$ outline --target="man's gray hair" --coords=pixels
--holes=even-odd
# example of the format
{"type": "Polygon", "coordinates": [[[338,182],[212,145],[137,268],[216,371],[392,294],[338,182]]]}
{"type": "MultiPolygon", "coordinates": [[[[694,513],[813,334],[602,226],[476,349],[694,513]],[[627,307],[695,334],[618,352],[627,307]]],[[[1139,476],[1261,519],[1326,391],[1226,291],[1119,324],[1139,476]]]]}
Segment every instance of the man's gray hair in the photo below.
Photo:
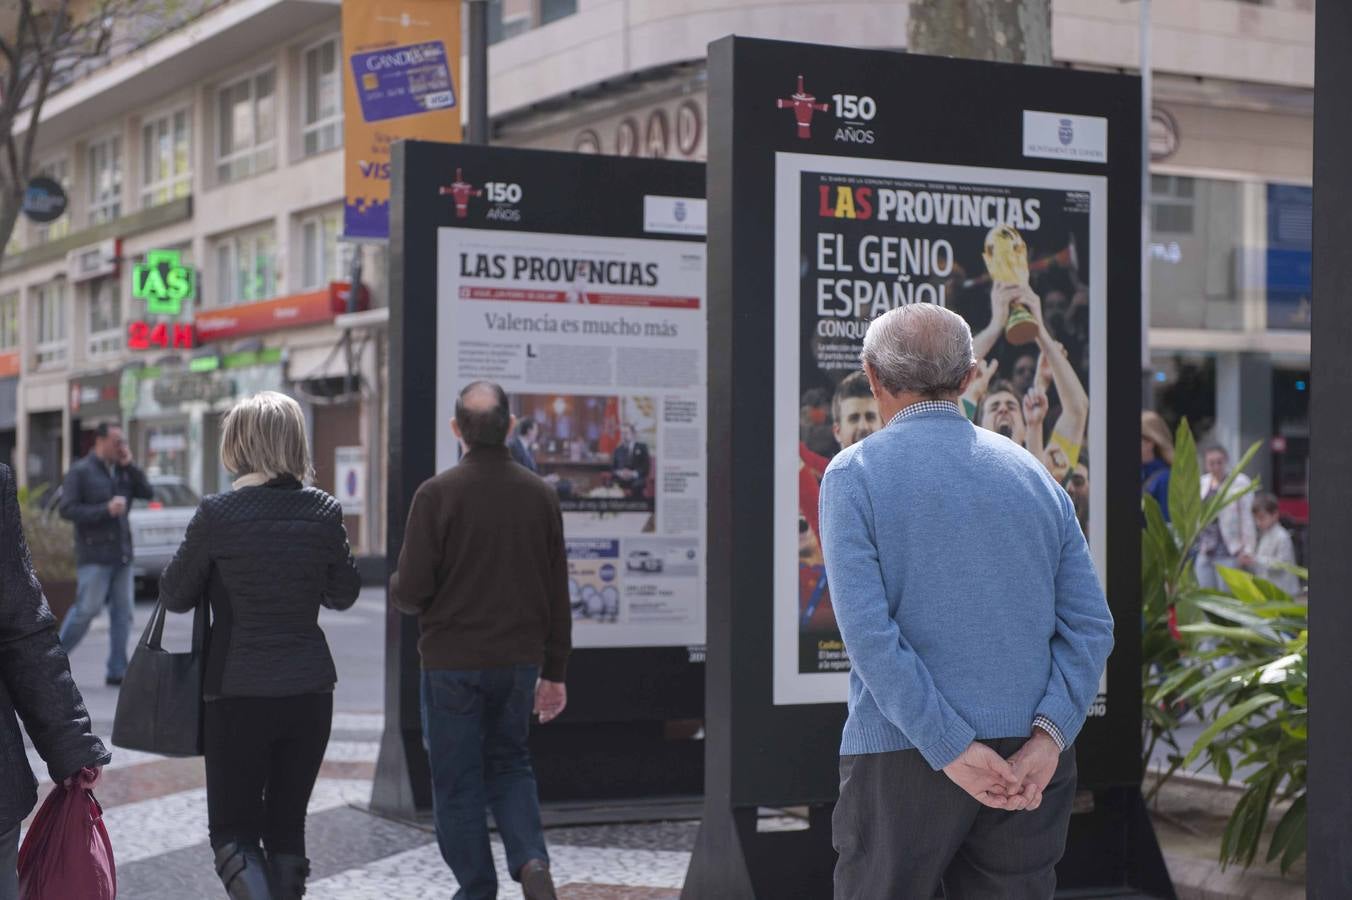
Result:
{"type": "Polygon", "coordinates": [[[970,327],[962,317],[943,307],[929,303],[917,303],[898,307],[873,320],[866,333],[860,359],[872,368],[880,384],[892,394],[908,393],[930,398],[951,398],[961,392],[965,377],[974,364],[973,341],[970,327]]]}

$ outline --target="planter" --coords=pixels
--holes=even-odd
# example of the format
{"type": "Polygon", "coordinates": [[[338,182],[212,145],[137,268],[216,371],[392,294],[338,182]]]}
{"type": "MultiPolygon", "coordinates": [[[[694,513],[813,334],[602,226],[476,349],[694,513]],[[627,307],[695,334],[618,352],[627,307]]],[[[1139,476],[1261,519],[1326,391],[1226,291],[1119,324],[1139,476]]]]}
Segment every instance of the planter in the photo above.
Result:
{"type": "Polygon", "coordinates": [[[39,579],[49,606],[58,623],[62,622],[69,609],[74,605],[77,594],[77,582],[73,580],[55,580],[39,579]]]}

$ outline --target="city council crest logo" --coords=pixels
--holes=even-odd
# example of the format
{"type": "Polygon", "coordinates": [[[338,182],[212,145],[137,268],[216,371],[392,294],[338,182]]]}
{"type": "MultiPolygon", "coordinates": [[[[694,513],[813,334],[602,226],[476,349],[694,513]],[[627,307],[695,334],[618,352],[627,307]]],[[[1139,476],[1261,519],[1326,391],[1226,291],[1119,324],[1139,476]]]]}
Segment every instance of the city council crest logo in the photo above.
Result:
{"type": "Polygon", "coordinates": [[[1062,118],[1059,123],[1058,136],[1060,143],[1064,146],[1070,146],[1074,140],[1074,132],[1073,121],[1068,118],[1062,118]]]}

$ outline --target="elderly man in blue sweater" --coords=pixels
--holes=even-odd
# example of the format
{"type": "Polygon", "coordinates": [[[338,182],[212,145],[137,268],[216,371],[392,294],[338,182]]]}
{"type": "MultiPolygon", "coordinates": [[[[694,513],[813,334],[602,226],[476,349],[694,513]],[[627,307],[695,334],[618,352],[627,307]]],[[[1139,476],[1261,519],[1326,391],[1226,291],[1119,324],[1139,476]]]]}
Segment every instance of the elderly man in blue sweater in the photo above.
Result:
{"type": "Polygon", "coordinates": [[[1076,778],[1073,743],[1093,701],[1113,640],[1113,622],[1070,498],[1035,457],[1007,438],[971,425],[955,403],[976,373],[970,328],[961,317],[937,305],[917,304],[892,310],[870,324],[861,358],[887,427],[834,457],[821,484],[821,537],[837,617],[851,662],[849,710],[841,747],[841,790],[833,821],[836,900],[933,897],[941,884],[947,897],[1046,900],[1055,893],[1055,866],[1064,849],[1076,778]]]}

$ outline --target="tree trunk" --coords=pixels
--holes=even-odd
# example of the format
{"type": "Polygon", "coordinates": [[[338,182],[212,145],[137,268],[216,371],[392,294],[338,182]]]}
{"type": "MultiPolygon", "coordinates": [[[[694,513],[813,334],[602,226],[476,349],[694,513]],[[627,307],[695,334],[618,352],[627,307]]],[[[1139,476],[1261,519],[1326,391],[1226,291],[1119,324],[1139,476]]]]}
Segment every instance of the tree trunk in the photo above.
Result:
{"type": "Polygon", "coordinates": [[[910,52],[994,61],[1041,65],[1052,65],[1051,28],[1051,0],[911,0],[907,47],[910,52]]]}

